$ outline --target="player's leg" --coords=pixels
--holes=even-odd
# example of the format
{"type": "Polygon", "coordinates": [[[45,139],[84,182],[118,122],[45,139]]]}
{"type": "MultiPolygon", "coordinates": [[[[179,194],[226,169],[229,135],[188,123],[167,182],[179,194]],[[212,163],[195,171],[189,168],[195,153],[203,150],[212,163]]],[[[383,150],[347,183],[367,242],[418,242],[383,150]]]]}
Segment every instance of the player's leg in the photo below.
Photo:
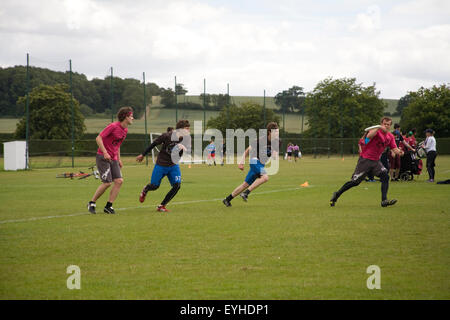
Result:
{"type": "Polygon", "coordinates": [[[110,192],[108,201],[105,206],[104,211],[105,213],[114,214],[115,212],[112,206],[113,203],[117,197],[120,191],[120,189],[123,183],[123,179],[122,177],[120,168],[119,163],[117,160],[115,160],[111,162],[111,175],[113,180],[113,184],[110,192]]]}
{"type": "Polygon", "coordinates": [[[102,183],[96,190],[91,200],[88,204],[88,211],[94,214],[96,213],[95,208],[96,210],[96,202],[111,185],[113,180],[111,173],[111,163],[105,160],[103,155],[96,155],[96,163],[102,183]]]}
{"type": "Polygon", "coordinates": [[[245,190],[256,180],[257,176],[257,174],[253,171],[252,166],[253,165],[250,165],[250,169],[246,177],[244,182],[233,190],[233,192],[224,199],[223,202],[227,207],[231,207],[231,200],[240,194],[245,190]]]}
{"type": "Polygon", "coordinates": [[[389,178],[388,170],[383,166],[381,162],[378,162],[377,166],[373,170],[375,175],[379,177],[381,182],[381,205],[382,207],[386,207],[392,205],[393,205],[398,201],[395,199],[388,200],[387,195],[389,187],[389,178]]]}
{"type": "Polygon", "coordinates": [[[156,164],[154,168],[153,169],[150,183],[145,186],[141,192],[139,198],[139,200],[142,204],[145,200],[146,196],[149,191],[153,191],[159,188],[162,178],[165,176],[164,169],[162,166],[156,164]]]}
{"type": "Polygon", "coordinates": [[[252,167],[252,172],[254,172],[254,176],[253,177],[254,181],[248,185],[251,185],[243,192],[241,193],[241,197],[242,197],[244,201],[248,201],[248,197],[251,191],[252,191],[258,187],[262,184],[268,182],[269,178],[264,168],[264,165],[260,163],[262,162],[256,161],[258,162],[254,164],[250,164],[251,169],[252,167]]]}
{"type": "Polygon", "coordinates": [[[181,186],[181,173],[180,168],[178,164],[171,166],[167,173],[168,178],[170,183],[172,187],[166,195],[165,197],[157,209],[159,211],[167,212],[168,211],[165,207],[175,196],[178,192],[181,186]]]}
{"type": "Polygon", "coordinates": [[[330,206],[334,206],[338,199],[343,193],[352,188],[359,185],[364,179],[367,174],[371,169],[371,164],[369,159],[359,158],[357,165],[353,174],[350,181],[346,182],[338,191],[334,192],[330,201],[330,206]]]}

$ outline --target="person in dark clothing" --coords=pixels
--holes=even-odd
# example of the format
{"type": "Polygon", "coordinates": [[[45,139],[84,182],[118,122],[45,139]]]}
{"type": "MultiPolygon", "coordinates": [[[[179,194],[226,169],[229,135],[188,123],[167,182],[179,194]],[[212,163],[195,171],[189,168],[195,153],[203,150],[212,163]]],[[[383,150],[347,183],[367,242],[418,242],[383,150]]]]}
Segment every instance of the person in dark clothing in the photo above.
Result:
{"type": "Polygon", "coordinates": [[[181,186],[181,172],[178,162],[186,148],[182,143],[184,136],[188,136],[190,131],[190,125],[188,120],[179,120],[176,126],[176,131],[169,131],[163,134],[159,137],[139,155],[137,156],[136,161],[141,162],[144,158],[152,149],[158,145],[162,145],[161,151],[158,155],[155,167],[152,172],[151,182],[145,186],[140,194],[139,200],[142,204],[144,202],[148,191],[152,191],[158,189],[163,178],[167,176],[172,187],[161,203],[157,208],[157,211],[164,212],[170,211],[165,207],[169,202],[178,192],[181,186]]]}

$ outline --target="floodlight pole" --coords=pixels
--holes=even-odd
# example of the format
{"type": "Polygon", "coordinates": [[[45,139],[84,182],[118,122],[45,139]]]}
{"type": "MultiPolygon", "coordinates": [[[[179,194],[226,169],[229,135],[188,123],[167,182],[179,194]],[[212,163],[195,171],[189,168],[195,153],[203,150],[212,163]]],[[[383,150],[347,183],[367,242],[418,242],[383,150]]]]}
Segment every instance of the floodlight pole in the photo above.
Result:
{"type": "MultiPolygon", "coordinates": [[[[143,85],[144,103],[144,113],[145,131],[145,140],[146,146],[148,145],[148,141],[147,124],[147,117],[146,106],[147,108],[146,101],[146,85],[145,76],[145,72],[143,72],[143,85]]],[[[146,156],[146,166],[148,166],[148,153],[146,156]]]]}
{"type": "Polygon", "coordinates": [[[113,105],[113,67],[111,67],[111,71],[110,86],[110,93],[111,109],[111,122],[114,122],[114,118],[113,105]]]}
{"type": "Polygon", "coordinates": [[[263,103],[263,114],[264,124],[264,128],[266,128],[266,92],[264,88],[263,103]]]}
{"type": "Polygon", "coordinates": [[[204,92],[203,105],[204,109],[203,107],[204,114],[203,121],[203,131],[205,131],[206,125],[206,95],[206,80],[204,77],[204,92]]]}
{"type": "Polygon", "coordinates": [[[29,66],[29,55],[27,52],[27,57],[26,78],[26,169],[29,169],[29,119],[29,93],[30,87],[29,66]]]}
{"type": "Polygon", "coordinates": [[[175,98],[176,114],[176,124],[178,121],[178,111],[177,96],[177,86],[176,75],[175,78],[175,98]]]}
{"type": "Polygon", "coordinates": [[[225,131],[226,133],[226,129],[230,128],[229,127],[229,110],[230,104],[229,87],[229,83],[227,83],[227,96],[226,113],[227,121],[225,131]]]}
{"type": "Polygon", "coordinates": [[[74,120],[74,108],[73,95],[72,76],[72,64],[71,60],[69,60],[70,74],[69,72],[70,78],[70,86],[71,100],[71,104],[72,122],[72,168],[74,168],[74,125],[75,127],[74,120]]]}

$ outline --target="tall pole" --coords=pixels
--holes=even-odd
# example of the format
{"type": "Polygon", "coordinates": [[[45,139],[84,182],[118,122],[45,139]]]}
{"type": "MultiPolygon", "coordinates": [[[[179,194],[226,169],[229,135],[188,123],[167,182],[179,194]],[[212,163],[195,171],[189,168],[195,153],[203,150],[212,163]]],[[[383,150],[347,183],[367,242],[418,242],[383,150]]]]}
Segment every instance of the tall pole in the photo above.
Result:
{"type": "MultiPolygon", "coordinates": [[[[147,110],[146,99],[146,85],[145,76],[145,72],[143,72],[143,85],[144,103],[144,113],[145,131],[145,142],[146,146],[148,145],[148,141],[147,124],[147,115],[146,108],[147,110]]],[[[148,167],[148,153],[146,156],[146,164],[148,167]]]]}
{"type": "Polygon", "coordinates": [[[114,122],[114,118],[113,101],[113,69],[111,66],[111,70],[110,87],[110,93],[111,109],[111,122],[114,122]]]}
{"type": "Polygon", "coordinates": [[[264,124],[264,128],[266,128],[266,92],[264,88],[263,103],[263,112],[264,124]]]}
{"type": "Polygon", "coordinates": [[[342,102],[339,102],[340,124],[340,128],[341,146],[341,158],[343,158],[343,152],[344,154],[343,147],[343,117],[342,115],[343,111],[342,102]]]}
{"type": "Polygon", "coordinates": [[[203,126],[203,131],[205,131],[206,123],[206,79],[204,79],[204,98],[203,105],[204,109],[203,126]]]}
{"type": "Polygon", "coordinates": [[[178,121],[178,111],[177,96],[177,86],[176,75],[175,78],[175,98],[176,114],[176,124],[178,121]]]}
{"type": "Polygon", "coordinates": [[[29,95],[30,87],[29,66],[29,55],[27,52],[27,57],[26,78],[26,169],[29,169],[29,95]]]}
{"type": "Polygon", "coordinates": [[[355,134],[354,130],[355,126],[354,109],[353,103],[352,105],[352,156],[354,156],[355,152],[355,134]]]}
{"type": "Polygon", "coordinates": [[[227,122],[226,129],[229,128],[230,128],[229,123],[229,110],[230,104],[229,87],[229,83],[227,83],[227,103],[226,108],[227,108],[226,112],[227,122]]]}
{"type": "Polygon", "coordinates": [[[70,84],[71,102],[72,123],[72,169],[74,166],[74,137],[75,139],[74,130],[75,125],[74,122],[74,107],[73,96],[72,69],[72,64],[71,60],[69,60],[70,74],[69,72],[70,84]]]}

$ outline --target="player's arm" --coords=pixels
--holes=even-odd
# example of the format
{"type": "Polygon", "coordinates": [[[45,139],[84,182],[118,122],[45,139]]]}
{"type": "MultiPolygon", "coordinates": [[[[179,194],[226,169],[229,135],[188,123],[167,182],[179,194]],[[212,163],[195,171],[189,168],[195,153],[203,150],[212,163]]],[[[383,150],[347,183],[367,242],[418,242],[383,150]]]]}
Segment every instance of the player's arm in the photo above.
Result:
{"type": "Polygon", "coordinates": [[[109,161],[110,159],[111,161],[111,157],[108,153],[104,145],[103,140],[101,135],[99,134],[96,138],[96,142],[98,146],[102,152],[104,156],[105,159],[109,161]]]}
{"type": "Polygon", "coordinates": [[[402,141],[403,143],[409,150],[414,151],[416,150],[408,143],[404,140],[402,141]]]}
{"type": "Polygon", "coordinates": [[[399,155],[400,155],[400,156],[404,154],[405,153],[398,148],[395,148],[391,150],[394,154],[399,155]]]}
{"type": "Polygon", "coordinates": [[[372,129],[368,131],[367,135],[366,136],[367,138],[372,139],[377,134],[378,130],[384,130],[382,131],[387,132],[387,130],[384,126],[380,126],[382,127],[372,129]]]}
{"type": "Polygon", "coordinates": [[[238,162],[238,167],[241,171],[242,170],[244,169],[244,165],[246,157],[248,156],[251,148],[251,146],[249,146],[245,151],[239,163],[238,162]]]}
{"type": "Polygon", "coordinates": [[[143,152],[135,158],[137,162],[142,162],[142,161],[147,154],[155,147],[163,142],[162,136],[160,136],[151,144],[146,148],[144,152],[143,152]]]}

